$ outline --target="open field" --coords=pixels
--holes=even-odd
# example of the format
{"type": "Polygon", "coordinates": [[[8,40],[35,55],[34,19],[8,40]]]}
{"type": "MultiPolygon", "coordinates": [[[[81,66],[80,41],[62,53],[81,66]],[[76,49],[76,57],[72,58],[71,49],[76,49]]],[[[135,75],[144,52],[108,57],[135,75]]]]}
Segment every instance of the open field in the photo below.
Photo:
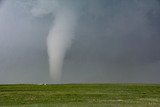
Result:
{"type": "Polygon", "coordinates": [[[5,107],[18,107],[16,106],[22,107],[20,106],[27,107],[44,107],[42,106],[49,107],[101,107],[152,107],[160,107],[160,84],[75,84],[53,85],[40,85],[22,84],[16,85],[0,85],[0,106],[5,107]]]}

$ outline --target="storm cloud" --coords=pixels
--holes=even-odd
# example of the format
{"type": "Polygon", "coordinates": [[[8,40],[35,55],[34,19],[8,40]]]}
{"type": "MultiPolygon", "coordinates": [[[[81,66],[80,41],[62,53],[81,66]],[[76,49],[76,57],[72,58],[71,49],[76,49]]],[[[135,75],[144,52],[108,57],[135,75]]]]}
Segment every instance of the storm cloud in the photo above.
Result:
{"type": "MultiPolygon", "coordinates": [[[[56,83],[50,79],[47,45],[47,37],[49,32],[56,23],[56,15],[54,13],[58,10],[68,9],[74,11],[76,16],[70,14],[71,19],[76,17],[74,31],[74,36],[70,45],[65,51],[63,64],[62,66],[60,83],[77,83],[81,82],[85,83],[92,82],[92,83],[99,82],[135,82],[156,83],[160,82],[159,76],[160,74],[160,34],[160,4],[159,0],[101,0],[46,0],[42,3],[38,3],[42,0],[17,0],[13,1],[8,0],[1,2],[0,9],[0,79],[0,83],[56,83]],[[38,8],[39,4],[44,8],[38,8]]],[[[59,17],[66,19],[63,15],[59,17]]]]}

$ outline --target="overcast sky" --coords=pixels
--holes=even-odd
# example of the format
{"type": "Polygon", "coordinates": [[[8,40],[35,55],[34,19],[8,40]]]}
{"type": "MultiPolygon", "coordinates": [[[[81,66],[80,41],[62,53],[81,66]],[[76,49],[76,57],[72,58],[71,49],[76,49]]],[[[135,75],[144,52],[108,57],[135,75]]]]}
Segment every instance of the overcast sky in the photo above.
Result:
{"type": "Polygon", "coordinates": [[[75,23],[76,25],[74,29],[74,36],[72,39],[71,46],[66,50],[60,83],[88,83],[103,82],[107,83],[114,82],[131,82],[160,83],[159,74],[160,76],[160,4],[159,0],[5,0],[0,2],[0,84],[13,83],[54,83],[54,81],[50,78],[47,48],[47,37],[51,28],[55,23],[55,12],[58,10],[68,9],[73,10],[77,18],[75,23]]]}

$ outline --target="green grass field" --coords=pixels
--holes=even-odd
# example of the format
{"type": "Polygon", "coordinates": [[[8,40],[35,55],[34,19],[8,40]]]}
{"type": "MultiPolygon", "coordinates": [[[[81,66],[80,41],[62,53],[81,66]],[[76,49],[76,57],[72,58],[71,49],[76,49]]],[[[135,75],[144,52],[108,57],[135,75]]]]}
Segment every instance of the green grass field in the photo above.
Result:
{"type": "Polygon", "coordinates": [[[160,84],[76,84],[54,85],[30,85],[28,84],[24,85],[20,84],[21,85],[0,85],[0,106],[5,107],[18,107],[16,106],[22,107],[20,106],[27,107],[160,107],[160,84]]]}

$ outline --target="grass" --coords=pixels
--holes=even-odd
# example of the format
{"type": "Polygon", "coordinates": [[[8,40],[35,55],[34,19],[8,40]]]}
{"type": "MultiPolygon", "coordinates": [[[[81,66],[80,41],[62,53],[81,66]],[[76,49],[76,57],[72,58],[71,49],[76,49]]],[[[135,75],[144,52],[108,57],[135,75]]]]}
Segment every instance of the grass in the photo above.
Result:
{"type": "Polygon", "coordinates": [[[56,107],[109,107],[160,107],[160,84],[74,84],[52,85],[42,85],[22,84],[18,84],[16,85],[0,85],[0,106],[3,107],[11,107],[9,106],[15,107],[19,106],[19,107],[23,106],[24,107],[56,107]]]}

